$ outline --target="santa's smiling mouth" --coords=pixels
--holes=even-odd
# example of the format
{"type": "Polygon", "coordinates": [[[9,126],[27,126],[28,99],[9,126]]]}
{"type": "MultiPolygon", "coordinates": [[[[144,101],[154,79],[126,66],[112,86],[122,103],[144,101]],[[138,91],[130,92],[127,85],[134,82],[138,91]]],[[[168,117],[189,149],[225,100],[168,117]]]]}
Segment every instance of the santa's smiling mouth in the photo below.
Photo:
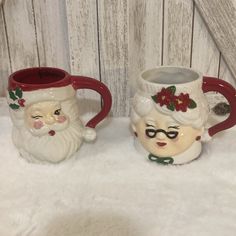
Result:
{"type": "Polygon", "coordinates": [[[163,142],[157,142],[157,145],[161,147],[165,146],[167,143],[163,142]]]}
{"type": "Polygon", "coordinates": [[[51,136],[54,136],[56,132],[53,130],[51,130],[47,133],[51,136]]]}

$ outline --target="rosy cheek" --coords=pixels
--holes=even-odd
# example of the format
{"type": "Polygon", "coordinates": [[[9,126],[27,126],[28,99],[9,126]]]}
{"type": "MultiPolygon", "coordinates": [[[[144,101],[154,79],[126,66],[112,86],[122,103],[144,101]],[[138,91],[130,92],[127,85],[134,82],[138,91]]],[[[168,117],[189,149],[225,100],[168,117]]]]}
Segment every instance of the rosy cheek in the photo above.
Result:
{"type": "Polygon", "coordinates": [[[62,123],[66,121],[66,117],[64,116],[58,116],[57,122],[58,121],[60,123],[62,123]]]}
{"type": "Polygon", "coordinates": [[[33,125],[35,129],[39,129],[43,127],[43,122],[41,121],[34,121],[33,125]]]}

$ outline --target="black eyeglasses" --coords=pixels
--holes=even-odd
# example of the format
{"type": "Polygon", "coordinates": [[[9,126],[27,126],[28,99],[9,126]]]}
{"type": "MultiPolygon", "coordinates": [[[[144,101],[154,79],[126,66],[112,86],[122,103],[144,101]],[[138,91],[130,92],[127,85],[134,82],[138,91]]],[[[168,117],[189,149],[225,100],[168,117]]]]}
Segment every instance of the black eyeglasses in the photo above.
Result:
{"type": "MultiPolygon", "coordinates": [[[[157,133],[161,132],[165,134],[169,139],[173,139],[177,137],[179,133],[178,131],[170,131],[166,132],[165,130],[161,129],[147,128],[145,131],[146,136],[150,138],[155,138],[157,134],[157,133]]],[[[173,127],[176,128],[178,127],[173,127]]],[[[147,126],[149,126],[148,124],[147,126]]]]}

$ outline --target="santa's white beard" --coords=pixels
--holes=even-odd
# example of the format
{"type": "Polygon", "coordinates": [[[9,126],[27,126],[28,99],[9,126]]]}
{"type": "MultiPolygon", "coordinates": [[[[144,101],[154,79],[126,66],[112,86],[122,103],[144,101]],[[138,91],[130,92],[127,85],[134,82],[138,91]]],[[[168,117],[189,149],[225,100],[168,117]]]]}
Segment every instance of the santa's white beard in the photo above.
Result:
{"type": "Polygon", "coordinates": [[[46,162],[57,163],[69,158],[72,155],[78,150],[80,146],[82,141],[83,127],[79,119],[71,122],[66,129],[58,131],[55,130],[55,135],[51,136],[48,134],[41,136],[34,136],[24,125],[20,128],[13,127],[13,141],[16,146],[19,150],[21,155],[26,159],[32,162],[37,162],[41,163],[46,162]]]}

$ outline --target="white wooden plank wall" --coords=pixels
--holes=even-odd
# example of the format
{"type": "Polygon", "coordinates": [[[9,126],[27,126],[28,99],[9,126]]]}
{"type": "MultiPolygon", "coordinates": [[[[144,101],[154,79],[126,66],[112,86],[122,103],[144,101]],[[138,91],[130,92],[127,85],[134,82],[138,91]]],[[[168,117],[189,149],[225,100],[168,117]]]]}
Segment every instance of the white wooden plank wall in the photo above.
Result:
{"type": "Polygon", "coordinates": [[[131,95],[135,94],[136,83],[136,79],[138,76],[139,72],[147,68],[151,68],[162,64],[162,48],[163,40],[162,42],[163,20],[163,1],[151,0],[146,1],[140,0],[130,0],[129,3],[129,50],[129,83],[131,90],[131,95]]]}
{"type": "MultiPolygon", "coordinates": [[[[206,27],[206,26],[198,12],[196,8],[194,6],[193,18],[194,16],[193,35],[192,52],[192,56],[191,67],[199,71],[203,71],[205,75],[209,75],[213,76],[218,77],[220,62],[220,53],[206,27]],[[202,43],[197,43],[200,42],[202,43]]],[[[214,92],[209,92],[206,94],[211,104],[210,106],[212,107],[216,105],[215,101],[216,101],[215,97],[220,96],[220,99],[222,99],[221,95],[218,95],[214,92]]]]}
{"type": "Polygon", "coordinates": [[[207,25],[218,46],[228,63],[228,65],[232,72],[235,77],[236,75],[236,66],[235,68],[236,60],[235,54],[236,48],[236,40],[235,42],[236,34],[236,0],[216,0],[212,1],[206,0],[195,0],[197,8],[198,8],[207,25]]]}
{"type": "Polygon", "coordinates": [[[67,18],[66,14],[65,1],[51,0],[32,0],[33,8],[33,13],[35,17],[35,32],[36,36],[39,61],[39,66],[53,66],[58,67],[65,70],[70,70],[69,49],[68,35],[67,24],[67,18]]]}
{"type": "Polygon", "coordinates": [[[128,76],[128,4],[128,0],[98,0],[98,13],[99,45],[100,65],[100,69],[101,79],[104,83],[108,85],[113,97],[113,104],[112,115],[116,116],[129,115],[129,87],[127,86],[128,76]]]}
{"type": "Polygon", "coordinates": [[[4,7],[0,6],[0,96],[1,96],[5,93],[3,92],[7,86],[7,78],[11,71],[10,66],[10,61],[8,47],[7,38],[6,33],[4,20],[5,18],[3,14],[3,8],[4,7]]]}
{"type": "MultiPolygon", "coordinates": [[[[65,0],[6,0],[0,10],[0,96],[3,96],[7,85],[7,77],[13,71],[23,68],[37,66],[52,66],[62,68],[75,75],[86,75],[97,79],[107,84],[113,95],[113,106],[111,114],[115,116],[128,116],[130,108],[130,99],[134,94],[136,86],[136,80],[139,74],[143,69],[161,65],[176,65],[189,66],[200,71],[205,74],[222,78],[236,86],[235,79],[229,70],[221,53],[217,47],[198,11],[193,0],[65,0]]],[[[101,99],[99,95],[92,91],[79,91],[79,96],[82,103],[81,108],[82,112],[96,112],[100,109],[101,99]]]]}
{"type": "Polygon", "coordinates": [[[175,65],[190,66],[191,55],[191,48],[192,28],[193,20],[192,22],[193,14],[193,2],[188,0],[164,0],[164,29],[163,42],[164,46],[163,50],[163,65],[175,65]]]}
{"type": "MultiPolygon", "coordinates": [[[[39,59],[37,51],[37,43],[35,35],[36,34],[35,29],[35,20],[33,12],[32,1],[26,0],[28,1],[9,0],[11,1],[4,1],[4,7],[3,7],[5,19],[9,50],[11,67],[13,71],[23,68],[28,67],[39,66],[39,59]]],[[[5,77],[1,79],[6,79],[5,77]]]]}
{"type": "MultiPolygon", "coordinates": [[[[69,50],[70,59],[70,63],[71,73],[75,75],[84,75],[100,80],[99,67],[98,35],[98,31],[97,6],[96,0],[82,0],[76,1],[66,0],[66,7],[68,26],[69,50]]],[[[100,96],[93,91],[89,90],[79,90],[78,94],[80,98],[80,112],[83,113],[98,112],[100,108],[100,96]]]]}
{"type": "Polygon", "coordinates": [[[207,29],[205,24],[200,16],[198,11],[194,7],[194,19],[193,32],[192,53],[192,57],[191,66],[195,69],[204,72],[204,74],[218,77],[219,63],[220,57],[220,53],[215,44],[207,29]]]}

